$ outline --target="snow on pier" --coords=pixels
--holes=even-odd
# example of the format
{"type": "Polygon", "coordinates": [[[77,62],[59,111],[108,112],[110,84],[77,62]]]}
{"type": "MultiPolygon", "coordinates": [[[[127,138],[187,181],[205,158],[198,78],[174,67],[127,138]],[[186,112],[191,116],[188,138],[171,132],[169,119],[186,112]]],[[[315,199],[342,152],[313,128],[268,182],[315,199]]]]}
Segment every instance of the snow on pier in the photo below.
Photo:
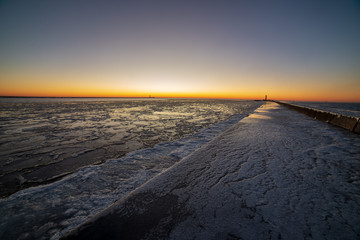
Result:
{"type": "Polygon", "coordinates": [[[225,132],[163,173],[148,182],[69,234],[65,239],[257,239],[360,239],[360,138],[356,134],[313,119],[272,102],[267,102],[248,117],[243,119],[225,132]]]}

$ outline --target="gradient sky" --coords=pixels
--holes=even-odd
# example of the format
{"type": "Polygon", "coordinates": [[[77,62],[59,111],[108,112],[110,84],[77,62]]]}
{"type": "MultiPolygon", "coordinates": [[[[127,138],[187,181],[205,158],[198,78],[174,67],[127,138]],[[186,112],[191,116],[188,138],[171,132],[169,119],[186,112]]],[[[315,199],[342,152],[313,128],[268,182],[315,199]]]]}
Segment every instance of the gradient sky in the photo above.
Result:
{"type": "Polygon", "coordinates": [[[240,98],[244,99],[263,98],[266,93],[269,98],[283,100],[360,101],[360,2],[348,0],[296,0],[268,1],[246,0],[198,1],[168,1],[63,0],[0,0],[0,96],[121,96],[191,97],[240,98]]]}

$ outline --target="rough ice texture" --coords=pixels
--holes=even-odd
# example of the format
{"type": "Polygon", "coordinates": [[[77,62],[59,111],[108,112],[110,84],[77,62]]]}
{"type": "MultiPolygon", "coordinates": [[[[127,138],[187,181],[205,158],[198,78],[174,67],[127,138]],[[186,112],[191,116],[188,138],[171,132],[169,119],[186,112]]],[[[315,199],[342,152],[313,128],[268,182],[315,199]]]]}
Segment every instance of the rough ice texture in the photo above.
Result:
{"type": "Polygon", "coordinates": [[[128,153],[139,149],[151,147],[158,143],[172,141],[182,138],[212,124],[223,121],[235,114],[245,113],[259,104],[253,101],[209,100],[189,99],[100,99],[44,98],[38,99],[30,98],[0,98],[0,197],[6,197],[19,190],[55,181],[64,176],[76,171],[82,167],[102,163],[110,159],[117,159],[128,153]]]}
{"type": "Polygon", "coordinates": [[[80,227],[73,230],[67,239],[203,239],[360,239],[360,139],[358,135],[315,120],[302,114],[287,109],[275,103],[267,103],[253,114],[241,121],[206,145],[116,203],[80,227]]]}
{"type": "Polygon", "coordinates": [[[130,153],[119,159],[110,160],[100,165],[84,168],[73,174],[67,176],[63,179],[48,185],[30,188],[18,192],[6,198],[0,200],[0,239],[57,239],[95,214],[112,204],[125,195],[194,151],[246,116],[262,103],[243,102],[239,104],[239,108],[243,108],[243,114],[237,114],[222,122],[208,126],[197,133],[172,142],[164,142],[156,145],[152,148],[143,149],[130,153]]]}

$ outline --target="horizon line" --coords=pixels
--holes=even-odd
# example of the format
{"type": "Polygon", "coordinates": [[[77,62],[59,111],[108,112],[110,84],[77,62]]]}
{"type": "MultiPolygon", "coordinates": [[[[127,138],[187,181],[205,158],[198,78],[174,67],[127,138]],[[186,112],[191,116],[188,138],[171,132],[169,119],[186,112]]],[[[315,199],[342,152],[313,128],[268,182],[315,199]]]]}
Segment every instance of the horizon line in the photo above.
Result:
{"type": "Polygon", "coordinates": [[[157,97],[153,96],[146,96],[148,97],[142,96],[4,96],[0,95],[0,98],[142,98],[149,99],[160,98],[165,99],[169,98],[186,99],[229,99],[248,100],[264,100],[262,99],[256,99],[240,98],[228,97],[230,98],[222,97],[179,97],[175,96],[171,97],[161,96],[157,97]]]}
{"type": "MultiPolygon", "coordinates": [[[[0,98],[99,98],[97,99],[103,98],[108,99],[112,98],[133,99],[137,98],[142,99],[209,99],[230,100],[241,100],[264,101],[264,99],[254,98],[248,99],[250,98],[237,98],[231,97],[233,98],[219,97],[166,97],[161,97],[163,96],[157,97],[151,96],[151,95],[147,97],[143,96],[8,96],[0,95],[0,98]]],[[[305,102],[323,102],[344,103],[360,103],[360,100],[359,102],[349,101],[342,101],[316,100],[302,100],[280,99],[272,99],[268,98],[268,101],[284,101],[305,102]]]]}

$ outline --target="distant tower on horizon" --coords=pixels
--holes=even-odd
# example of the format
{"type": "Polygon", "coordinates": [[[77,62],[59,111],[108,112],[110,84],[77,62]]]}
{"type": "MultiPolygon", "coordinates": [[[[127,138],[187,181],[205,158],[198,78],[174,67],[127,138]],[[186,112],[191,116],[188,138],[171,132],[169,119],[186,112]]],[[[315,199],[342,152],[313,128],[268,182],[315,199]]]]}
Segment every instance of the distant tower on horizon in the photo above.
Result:
{"type": "Polygon", "coordinates": [[[266,94],[264,100],[267,101],[267,96],[266,94]]]}

